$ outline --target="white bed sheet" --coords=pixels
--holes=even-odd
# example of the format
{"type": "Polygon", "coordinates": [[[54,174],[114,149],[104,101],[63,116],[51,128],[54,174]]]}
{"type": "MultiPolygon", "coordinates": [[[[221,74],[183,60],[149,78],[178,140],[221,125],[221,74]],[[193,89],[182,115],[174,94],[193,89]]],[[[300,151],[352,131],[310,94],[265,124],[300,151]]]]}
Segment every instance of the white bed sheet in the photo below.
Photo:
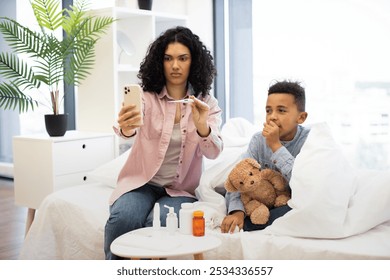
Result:
{"type": "Polygon", "coordinates": [[[36,214],[36,216],[25,239],[20,255],[19,259],[37,259],[50,260],[65,259],[72,260],[87,259],[91,260],[98,259],[104,259],[103,245],[104,227],[109,214],[108,207],[108,199],[112,191],[108,186],[98,183],[82,185],[61,190],[50,195],[44,200],[36,214]]]}

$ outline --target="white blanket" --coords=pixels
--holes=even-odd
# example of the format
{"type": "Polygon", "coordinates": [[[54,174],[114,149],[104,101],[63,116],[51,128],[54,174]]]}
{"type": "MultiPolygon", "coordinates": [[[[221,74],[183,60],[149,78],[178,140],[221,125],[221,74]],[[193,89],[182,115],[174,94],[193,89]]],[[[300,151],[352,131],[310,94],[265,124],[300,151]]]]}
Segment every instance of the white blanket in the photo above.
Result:
{"type": "MultiPolygon", "coordinates": [[[[309,136],[295,161],[290,184],[292,191],[292,198],[289,202],[289,206],[294,208],[283,217],[275,221],[273,225],[265,230],[265,233],[298,237],[323,238],[342,238],[362,233],[390,220],[390,171],[357,170],[353,168],[343,154],[342,150],[332,137],[329,127],[324,123],[312,125],[309,136]]],[[[228,139],[226,148],[216,162],[207,168],[203,175],[196,194],[200,199],[199,206],[208,205],[207,211],[211,220],[211,226],[219,226],[226,212],[225,202],[222,196],[215,192],[214,188],[222,186],[231,170],[239,160],[241,153],[245,151],[249,140],[247,137],[255,132],[255,128],[238,119],[234,124],[224,129],[224,139],[228,139]],[[242,140],[233,138],[242,135],[242,140]],[[242,132],[247,130],[247,134],[242,132]]]]}
{"type": "Polygon", "coordinates": [[[243,253],[242,259],[263,259],[267,260],[276,259],[280,260],[303,259],[315,259],[340,260],[353,259],[357,260],[368,259],[376,260],[383,259],[390,259],[390,221],[363,233],[344,238],[336,239],[302,238],[293,237],[286,235],[275,235],[264,232],[266,231],[252,232],[241,232],[241,249],[243,253]]]}
{"type": "Polygon", "coordinates": [[[45,198],[38,211],[24,242],[19,258],[22,259],[42,259],[47,260],[66,259],[70,260],[75,259],[104,259],[103,245],[104,227],[109,215],[108,204],[108,199],[112,191],[112,189],[101,183],[93,183],[95,184],[81,185],[64,189],[53,193],[45,198]]]}
{"type": "Polygon", "coordinates": [[[274,222],[272,226],[266,229],[266,233],[299,237],[324,238],[342,238],[362,233],[390,220],[390,171],[359,170],[352,168],[339,146],[333,139],[330,130],[326,124],[318,124],[313,126],[307,140],[295,161],[290,185],[292,189],[292,198],[288,204],[294,209],[274,222]]]}

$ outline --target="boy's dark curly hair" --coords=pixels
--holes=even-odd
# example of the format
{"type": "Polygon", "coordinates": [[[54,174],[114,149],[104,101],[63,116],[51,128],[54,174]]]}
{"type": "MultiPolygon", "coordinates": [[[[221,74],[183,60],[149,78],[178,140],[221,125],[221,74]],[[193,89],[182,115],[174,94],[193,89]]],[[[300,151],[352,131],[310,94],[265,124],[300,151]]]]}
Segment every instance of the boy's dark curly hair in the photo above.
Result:
{"type": "Polygon", "coordinates": [[[202,95],[203,97],[209,94],[213,80],[216,74],[216,70],[213,61],[213,57],[200,40],[198,36],[192,33],[192,31],[185,27],[179,26],[167,30],[154,41],[149,47],[146,56],[140,65],[140,69],[137,76],[141,81],[141,85],[144,91],[160,93],[166,82],[164,74],[164,69],[163,64],[165,52],[169,44],[176,42],[183,44],[190,50],[191,56],[191,65],[188,80],[192,87],[195,95],[196,96],[202,95]]]}
{"type": "Polygon", "coordinates": [[[283,80],[285,81],[277,81],[272,85],[270,86],[268,91],[268,95],[272,94],[283,93],[287,93],[293,95],[299,111],[301,112],[305,112],[305,90],[301,85],[299,82],[295,81],[283,80]]]}

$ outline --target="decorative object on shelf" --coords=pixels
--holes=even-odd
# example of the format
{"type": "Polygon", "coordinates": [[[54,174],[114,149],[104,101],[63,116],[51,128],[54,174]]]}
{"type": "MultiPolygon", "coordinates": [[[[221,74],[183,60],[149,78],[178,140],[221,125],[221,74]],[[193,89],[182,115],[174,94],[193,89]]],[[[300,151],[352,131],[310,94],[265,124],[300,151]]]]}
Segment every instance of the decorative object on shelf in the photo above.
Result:
{"type": "Polygon", "coordinates": [[[121,61],[121,55],[124,53],[129,56],[133,56],[135,53],[136,52],[135,47],[130,38],[123,32],[119,30],[117,30],[117,42],[121,50],[121,51],[118,58],[118,62],[120,65],[121,61]]]}
{"type": "Polygon", "coordinates": [[[152,5],[153,1],[151,0],[138,0],[138,5],[140,9],[149,10],[153,9],[152,8],[152,5]]]}
{"type": "Polygon", "coordinates": [[[25,112],[39,105],[48,105],[40,103],[32,96],[32,92],[47,95],[46,98],[54,115],[58,115],[61,103],[64,97],[59,87],[64,82],[70,85],[78,86],[90,73],[93,68],[95,60],[95,53],[94,48],[97,42],[115,19],[109,16],[101,17],[88,15],[88,0],[75,1],[74,5],[64,9],[61,8],[62,0],[31,0],[31,4],[35,17],[40,28],[40,33],[7,17],[0,17],[0,31],[12,50],[10,53],[0,52],[0,74],[9,80],[0,84],[0,108],[15,110],[17,107],[20,113],[25,112]],[[57,35],[62,34],[62,30],[66,35],[58,39],[57,35]],[[19,58],[19,53],[27,58],[19,58]],[[63,70],[67,66],[68,71],[63,70]]]}

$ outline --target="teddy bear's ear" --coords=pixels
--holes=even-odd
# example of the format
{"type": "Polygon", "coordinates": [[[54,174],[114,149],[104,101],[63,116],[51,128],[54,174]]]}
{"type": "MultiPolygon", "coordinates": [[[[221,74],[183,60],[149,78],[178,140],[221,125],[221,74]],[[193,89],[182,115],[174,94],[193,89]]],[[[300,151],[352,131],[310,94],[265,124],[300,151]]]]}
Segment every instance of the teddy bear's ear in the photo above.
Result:
{"type": "Polygon", "coordinates": [[[237,191],[237,188],[235,187],[234,186],[231,182],[229,178],[225,181],[225,184],[224,182],[225,189],[229,192],[233,192],[237,191]]]}
{"type": "Polygon", "coordinates": [[[254,167],[258,169],[262,168],[261,167],[260,165],[255,159],[251,158],[246,158],[245,161],[254,167]]]}

